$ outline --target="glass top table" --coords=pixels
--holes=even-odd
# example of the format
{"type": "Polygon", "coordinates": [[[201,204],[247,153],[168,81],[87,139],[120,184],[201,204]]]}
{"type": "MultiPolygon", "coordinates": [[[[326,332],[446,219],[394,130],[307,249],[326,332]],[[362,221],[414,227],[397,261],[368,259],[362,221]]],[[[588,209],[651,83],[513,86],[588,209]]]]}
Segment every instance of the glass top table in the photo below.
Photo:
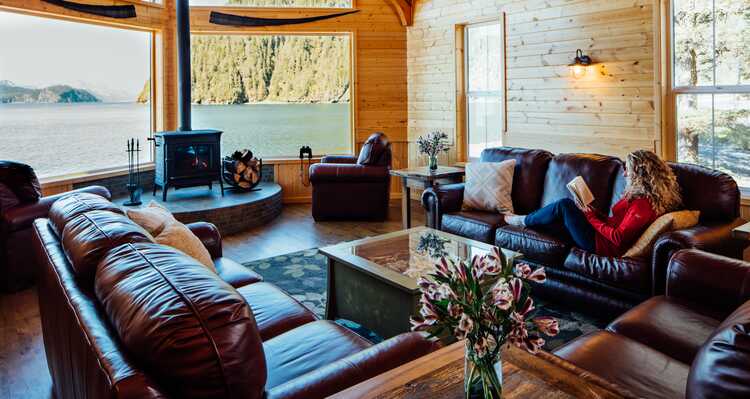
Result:
{"type": "MultiPolygon", "coordinates": [[[[361,323],[385,337],[409,330],[409,315],[414,314],[420,294],[416,279],[431,272],[442,256],[470,261],[474,255],[482,256],[490,252],[494,246],[426,227],[417,227],[391,233],[321,248],[320,252],[328,257],[328,281],[326,318],[333,319],[340,317],[361,323]]],[[[513,262],[523,255],[519,253],[502,249],[507,262],[513,262]]]]}

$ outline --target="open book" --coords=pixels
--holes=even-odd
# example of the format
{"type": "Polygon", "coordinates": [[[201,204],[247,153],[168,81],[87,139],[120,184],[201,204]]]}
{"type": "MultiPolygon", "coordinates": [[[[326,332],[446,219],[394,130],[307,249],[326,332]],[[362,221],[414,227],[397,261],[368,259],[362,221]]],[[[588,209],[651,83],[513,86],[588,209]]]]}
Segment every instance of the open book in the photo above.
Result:
{"type": "Polygon", "coordinates": [[[581,176],[577,176],[569,182],[566,186],[573,196],[574,201],[582,208],[589,205],[594,201],[594,197],[589,188],[584,180],[581,176]]]}

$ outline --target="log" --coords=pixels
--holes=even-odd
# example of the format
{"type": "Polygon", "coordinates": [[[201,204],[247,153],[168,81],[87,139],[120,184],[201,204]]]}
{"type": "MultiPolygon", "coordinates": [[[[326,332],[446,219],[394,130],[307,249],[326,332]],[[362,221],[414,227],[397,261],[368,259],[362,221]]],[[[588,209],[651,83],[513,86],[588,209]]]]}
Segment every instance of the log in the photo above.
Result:
{"type": "Polygon", "coordinates": [[[241,161],[236,161],[235,164],[235,173],[243,173],[247,167],[245,163],[241,161]]]}

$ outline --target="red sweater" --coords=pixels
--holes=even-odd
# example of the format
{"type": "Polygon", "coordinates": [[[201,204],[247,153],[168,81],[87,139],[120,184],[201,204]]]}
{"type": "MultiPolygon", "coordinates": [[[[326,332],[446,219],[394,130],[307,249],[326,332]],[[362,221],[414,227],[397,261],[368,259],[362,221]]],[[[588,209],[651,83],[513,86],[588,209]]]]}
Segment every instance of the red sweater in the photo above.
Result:
{"type": "Polygon", "coordinates": [[[649,201],[645,197],[632,200],[622,199],[612,207],[612,216],[603,221],[592,211],[586,212],[586,217],[596,231],[596,254],[604,256],[621,256],[639,237],[657,217],[649,201]]]}

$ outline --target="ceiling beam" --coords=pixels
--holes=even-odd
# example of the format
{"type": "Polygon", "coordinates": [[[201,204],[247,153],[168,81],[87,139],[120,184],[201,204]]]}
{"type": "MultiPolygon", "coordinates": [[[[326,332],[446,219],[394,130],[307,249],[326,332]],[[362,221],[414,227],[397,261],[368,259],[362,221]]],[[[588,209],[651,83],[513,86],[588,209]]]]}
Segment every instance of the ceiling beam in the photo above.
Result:
{"type": "Polygon", "coordinates": [[[386,0],[391,6],[394,10],[398,16],[403,26],[411,26],[413,22],[413,15],[412,2],[416,0],[386,0]]]}

